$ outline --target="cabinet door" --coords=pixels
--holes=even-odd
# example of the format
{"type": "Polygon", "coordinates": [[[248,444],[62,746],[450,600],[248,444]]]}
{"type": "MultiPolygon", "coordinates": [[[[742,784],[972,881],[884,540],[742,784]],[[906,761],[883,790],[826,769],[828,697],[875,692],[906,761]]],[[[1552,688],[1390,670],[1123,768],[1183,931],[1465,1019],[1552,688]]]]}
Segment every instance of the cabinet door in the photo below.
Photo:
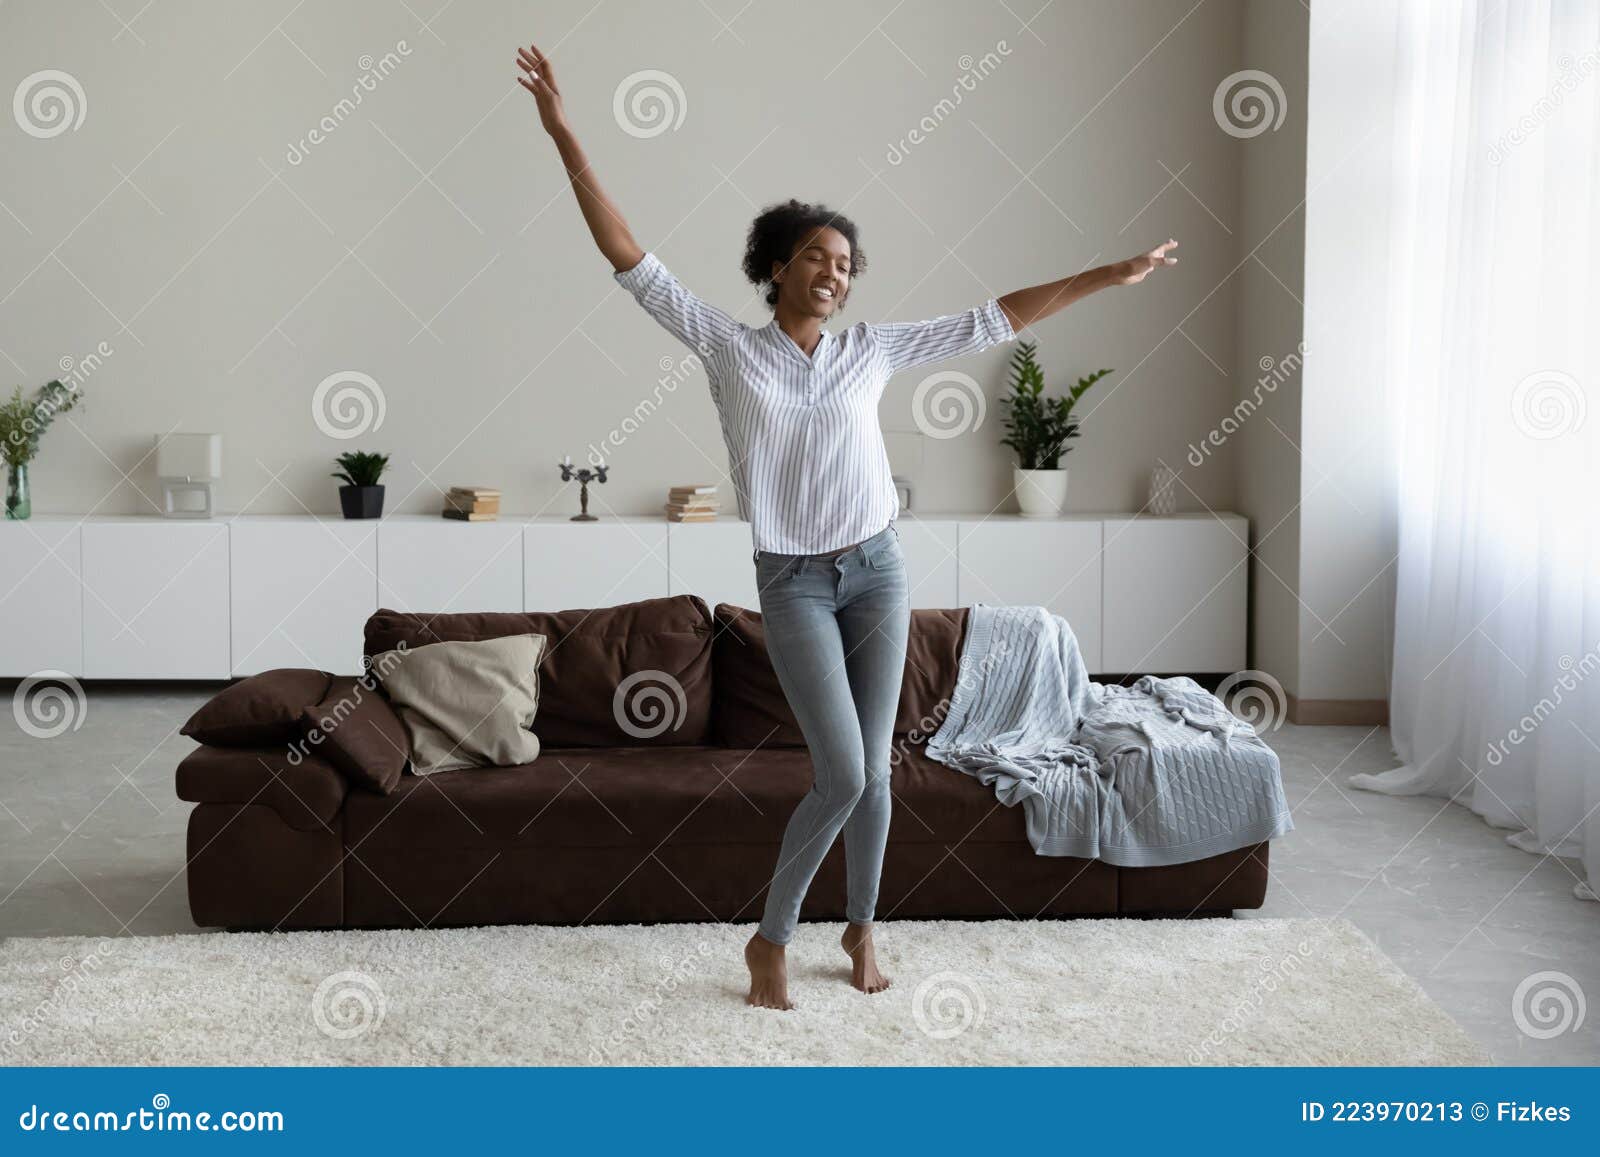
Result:
{"type": "Polygon", "coordinates": [[[232,674],[244,676],[279,667],[309,667],[345,674],[360,674],[364,623],[377,606],[376,524],[368,521],[272,520],[238,519],[230,526],[232,674]]]}
{"type": "Polygon", "coordinates": [[[668,523],[668,551],[670,568],[669,591],[671,595],[698,594],[712,610],[721,601],[759,612],[759,604],[750,524],[742,521],[730,520],[725,522],[693,523],[668,523]]]}
{"type": "Polygon", "coordinates": [[[33,519],[19,522],[0,521],[0,677],[25,677],[42,671],[55,670],[82,675],[83,655],[80,527],[77,522],[33,519]]]}
{"type": "Polygon", "coordinates": [[[230,671],[228,524],[210,521],[188,523],[151,518],[102,523],[88,522],[82,527],[84,664],[85,677],[135,679],[228,679],[230,671]]]}
{"type": "Polygon", "coordinates": [[[903,518],[896,521],[906,565],[910,604],[914,608],[951,608],[960,606],[958,570],[959,524],[955,521],[933,522],[903,518]]]}
{"type": "Polygon", "coordinates": [[[1101,562],[1102,526],[1098,520],[995,520],[960,524],[959,567],[959,593],[962,606],[980,602],[995,605],[1040,605],[1066,619],[1076,635],[1084,661],[1091,674],[1105,670],[1101,663],[1101,562]]]}
{"type": "Polygon", "coordinates": [[[1247,567],[1247,522],[1237,517],[1203,515],[1174,518],[1143,517],[1107,521],[1105,532],[1105,628],[1103,660],[1105,670],[1121,674],[1223,673],[1242,670],[1246,665],[1247,567]]]}
{"type": "Polygon", "coordinates": [[[378,532],[379,605],[397,610],[417,613],[516,612],[523,610],[523,586],[522,523],[468,523],[441,518],[410,521],[383,521],[378,532]]]}
{"type": "Polygon", "coordinates": [[[647,599],[666,597],[669,593],[667,525],[666,521],[638,523],[604,519],[591,523],[562,522],[526,524],[523,533],[524,604],[528,611],[553,611],[614,606],[647,599]]]}

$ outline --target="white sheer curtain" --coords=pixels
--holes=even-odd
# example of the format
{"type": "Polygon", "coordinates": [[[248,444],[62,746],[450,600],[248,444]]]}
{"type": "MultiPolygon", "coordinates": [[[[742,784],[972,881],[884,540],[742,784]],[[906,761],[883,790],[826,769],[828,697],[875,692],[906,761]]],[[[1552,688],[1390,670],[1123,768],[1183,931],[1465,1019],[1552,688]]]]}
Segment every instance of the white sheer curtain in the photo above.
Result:
{"type": "Polygon", "coordinates": [[[1373,272],[1390,296],[1391,429],[1399,506],[1395,643],[1390,707],[1394,747],[1405,767],[1352,778],[1352,785],[1385,792],[1456,797],[1526,851],[1562,857],[1584,899],[1600,884],[1600,484],[1600,286],[1600,6],[1588,0],[1407,4],[1400,18],[1393,164],[1391,267],[1373,272]]]}

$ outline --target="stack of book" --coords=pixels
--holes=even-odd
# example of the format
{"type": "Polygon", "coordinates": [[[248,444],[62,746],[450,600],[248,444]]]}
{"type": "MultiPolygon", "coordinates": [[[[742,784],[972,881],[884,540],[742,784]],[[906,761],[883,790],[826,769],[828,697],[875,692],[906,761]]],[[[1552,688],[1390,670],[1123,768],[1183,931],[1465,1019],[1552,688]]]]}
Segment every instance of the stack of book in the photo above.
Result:
{"type": "Polygon", "coordinates": [[[471,486],[450,487],[445,497],[445,505],[442,513],[445,518],[472,522],[496,520],[499,512],[501,492],[495,488],[471,486]]]}
{"type": "Polygon", "coordinates": [[[717,495],[717,488],[714,484],[677,486],[670,488],[665,508],[669,521],[684,522],[705,522],[714,520],[721,503],[717,495]]]}

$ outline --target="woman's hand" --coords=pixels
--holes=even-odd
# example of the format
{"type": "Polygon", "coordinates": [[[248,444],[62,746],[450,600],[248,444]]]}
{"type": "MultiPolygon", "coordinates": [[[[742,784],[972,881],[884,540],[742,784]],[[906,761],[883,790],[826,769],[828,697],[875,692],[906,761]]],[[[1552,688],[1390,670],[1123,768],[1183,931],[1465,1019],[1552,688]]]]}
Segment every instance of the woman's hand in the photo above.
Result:
{"type": "Polygon", "coordinates": [[[1137,284],[1157,267],[1176,264],[1177,258],[1166,255],[1179,243],[1170,239],[1165,243],[1134,258],[1098,267],[1055,281],[1011,292],[998,299],[999,306],[1015,332],[1055,313],[1082,298],[1112,285],[1137,284]]]}
{"type": "Polygon", "coordinates": [[[545,130],[552,134],[565,125],[564,109],[561,94],[550,62],[533,44],[526,48],[518,48],[518,64],[526,75],[517,77],[517,82],[533,94],[537,103],[541,122],[545,130]]]}
{"type": "Polygon", "coordinates": [[[1168,251],[1178,246],[1178,241],[1169,239],[1169,241],[1143,254],[1115,264],[1111,267],[1113,284],[1127,285],[1140,283],[1153,269],[1162,266],[1169,266],[1177,263],[1177,258],[1167,256],[1168,251]]]}
{"type": "Polygon", "coordinates": [[[566,121],[561,93],[550,60],[534,45],[518,49],[518,64],[525,75],[517,78],[518,82],[536,98],[542,125],[552,138],[559,153],[585,220],[598,247],[617,273],[634,268],[644,256],[644,251],[632,236],[625,220],[603,191],[576,138],[566,121]]]}

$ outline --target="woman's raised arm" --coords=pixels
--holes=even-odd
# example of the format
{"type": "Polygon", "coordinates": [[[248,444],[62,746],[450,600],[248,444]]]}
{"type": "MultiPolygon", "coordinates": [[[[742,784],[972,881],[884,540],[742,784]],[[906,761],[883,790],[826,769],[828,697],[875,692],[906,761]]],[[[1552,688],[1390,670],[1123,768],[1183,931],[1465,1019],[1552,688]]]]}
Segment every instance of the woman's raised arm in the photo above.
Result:
{"type": "Polygon", "coordinates": [[[565,117],[561,94],[550,60],[534,45],[518,49],[518,63],[524,74],[516,80],[536,98],[541,123],[555,143],[570,179],[582,213],[598,247],[617,273],[636,267],[645,253],[633,237],[626,222],[602,189],[565,117]]]}
{"type": "Polygon", "coordinates": [[[1015,331],[1047,317],[1089,294],[1110,286],[1139,283],[1156,267],[1176,264],[1178,258],[1169,256],[1167,252],[1178,244],[1174,239],[1130,259],[1095,268],[1060,280],[1011,292],[997,299],[1015,331]]]}

